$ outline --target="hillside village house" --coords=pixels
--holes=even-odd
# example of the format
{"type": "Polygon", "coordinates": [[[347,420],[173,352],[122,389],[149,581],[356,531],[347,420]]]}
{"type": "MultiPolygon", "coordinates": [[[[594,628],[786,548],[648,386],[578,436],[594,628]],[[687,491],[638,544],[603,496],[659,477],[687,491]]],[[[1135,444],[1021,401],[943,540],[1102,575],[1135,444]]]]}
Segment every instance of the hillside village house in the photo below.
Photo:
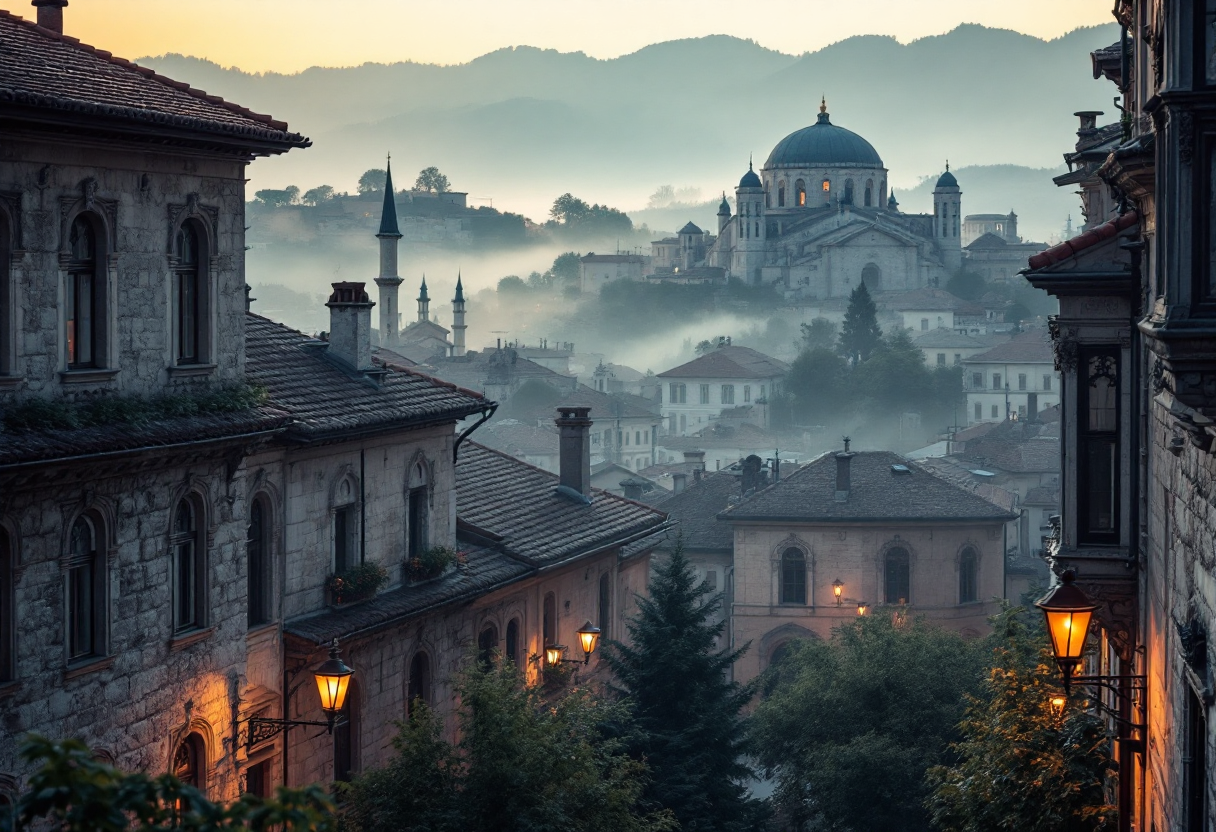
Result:
{"type": "Polygon", "coordinates": [[[943,328],[931,330],[922,334],[913,333],[913,343],[925,356],[926,363],[931,367],[959,366],[963,361],[992,348],[994,344],[989,338],[943,328]]]}
{"type": "Polygon", "coordinates": [[[968,424],[1014,418],[1023,418],[1060,403],[1060,383],[1054,364],[1049,333],[1044,329],[1030,329],[986,351],[975,354],[963,360],[963,386],[967,403],[966,407],[968,424]]]}
{"type": "Polygon", "coordinates": [[[702,428],[726,409],[758,402],[779,391],[789,365],[747,347],[733,346],[726,340],[694,360],[658,374],[660,382],[661,411],[669,435],[686,435],[702,428]]]}
{"type": "Polygon", "coordinates": [[[245,169],[251,158],[308,146],[308,140],[277,123],[60,35],[64,2],[39,5],[39,26],[0,11],[0,304],[0,791],[9,799],[28,773],[15,754],[22,733],[77,737],[123,769],[176,774],[214,800],[339,777],[388,759],[393,724],[417,697],[448,713],[450,676],[469,650],[500,651],[536,678],[543,668],[531,660],[546,644],[573,643],[574,631],[589,618],[613,634],[646,579],[648,538],[666,526],[663,513],[590,488],[590,425],[586,407],[559,411],[561,473],[555,476],[472,443],[468,436],[497,406],[485,396],[372,356],[372,303],[362,282],[333,284],[328,340],[318,340],[246,311],[243,275],[245,169]],[[276,731],[273,719],[322,719],[315,686],[299,683],[325,658],[335,637],[355,677],[335,732],[276,731]],[[96,412],[92,426],[73,428],[46,417],[95,400],[144,409],[153,395],[171,396],[176,406],[137,425],[96,412]],[[382,569],[387,585],[371,598],[351,598],[337,581],[367,567],[382,569]]]}
{"type": "Polygon", "coordinates": [[[639,282],[643,280],[648,268],[649,257],[633,254],[600,254],[590,253],[580,258],[580,287],[583,294],[598,293],[606,283],[621,279],[639,282]]]}

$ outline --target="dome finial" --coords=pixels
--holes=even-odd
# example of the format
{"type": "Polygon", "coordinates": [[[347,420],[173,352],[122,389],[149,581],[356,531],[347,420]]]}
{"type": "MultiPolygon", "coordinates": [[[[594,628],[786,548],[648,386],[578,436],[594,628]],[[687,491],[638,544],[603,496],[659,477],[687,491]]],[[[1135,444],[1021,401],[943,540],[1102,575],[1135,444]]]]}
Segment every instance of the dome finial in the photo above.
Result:
{"type": "Polygon", "coordinates": [[[749,171],[753,170],[753,154],[749,152],[749,171]]]}
{"type": "Polygon", "coordinates": [[[826,102],[826,97],[824,94],[821,98],[821,104],[819,110],[820,113],[827,113],[826,102]]]}
{"type": "Polygon", "coordinates": [[[945,171],[949,173],[950,167],[949,163],[948,158],[945,163],[945,171]]]}

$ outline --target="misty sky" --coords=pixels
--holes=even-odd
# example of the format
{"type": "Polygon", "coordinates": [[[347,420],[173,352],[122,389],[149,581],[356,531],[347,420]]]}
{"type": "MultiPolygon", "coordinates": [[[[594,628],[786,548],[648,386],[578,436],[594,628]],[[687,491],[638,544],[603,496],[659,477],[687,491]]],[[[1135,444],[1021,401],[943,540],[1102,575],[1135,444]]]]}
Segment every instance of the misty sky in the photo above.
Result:
{"type": "MultiPolygon", "coordinates": [[[[532,0],[110,0],[72,0],[65,17],[66,33],[130,59],[175,51],[251,71],[293,72],[312,66],[345,66],[371,62],[461,63],[503,46],[524,45],[584,52],[596,58],[613,58],[656,42],[714,34],[731,34],[786,53],[799,54],[857,34],[887,34],[904,41],[945,32],[964,22],[1011,29],[1042,38],[1053,38],[1078,27],[1111,21],[1111,0],[766,0],[532,0]]],[[[35,11],[23,0],[10,8],[32,19],[35,11]]]]}

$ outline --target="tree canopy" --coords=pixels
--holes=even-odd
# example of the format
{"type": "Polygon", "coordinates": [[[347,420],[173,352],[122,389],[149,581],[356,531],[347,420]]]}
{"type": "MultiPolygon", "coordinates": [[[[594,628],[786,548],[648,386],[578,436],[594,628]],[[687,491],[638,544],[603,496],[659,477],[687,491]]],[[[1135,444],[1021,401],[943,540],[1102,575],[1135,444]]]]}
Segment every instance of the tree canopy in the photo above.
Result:
{"type": "Polygon", "coordinates": [[[615,676],[614,689],[633,703],[636,730],[631,734],[630,749],[635,758],[647,761],[651,778],[644,795],[651,804],[671,809],[682,828],[701,830],[753,830],[762,817],[762,805],[749,795],[745,784],[753,775],[747,763],[743,712],[755,689],[727,680],[727,671],[747,647],[715,649],[726,624],[712,622],[723,598],[695,579],[695,571],[678,543],[668,559],[654,565],[648,595],[636,597],[640,612],[627,623],[630,643],[610,642],[605,649],[605,660],[615,676]]]}
{"type": "Polygon", "coordinates": [[[605,205],[591,204],[567,192],[556,198],[550,210],[551,224],[567,229],[592,234],[628,234],[633,232],[633,224],[628,215],[623,212],[605,205]]]}
{"type": "Polygon", "coordinates": [[[448,177],[440,172],[436,166],[430,166],[420,170],[414,185],[415,191],[423,191],[438,194],[447,192],[451,189],[448,177]]]}
{"type": "Polygon", "coordinates": [[[646,765],[626,755],[620,734],[629,728],[628,706],[596,699],[580,687],[548,699],[541,688],[527,685],[511,662],[485,665],[470,659],[456,681],[460,741],[453,746],[442,739],[439,721],[419,702],[393,742],[398,754],[385,766],[361,774],[349,788],[346,822],[353,832],[656,832],[676,829],[669,813],[641,808],[646,765]]]}
{"type": "Polygon", "coordinates": [[[983,657],[982,645],[921,620],[897,619],[888,611],[877,611],[836,628],[829,641],[794,641],[765,679],[766,694],[753,715],[752,731],[760,761],[778,783],[775,801],[782,817],[796,829],[811,828],[834,832],[863,832],[880,829],[892,832],[923,832],[929,829],[929,815],[922,804],[928,793],[924,780],[926,770],[943,761],[964,707],[964,694],[978,689],[983,657]]]}
{"type": "Polygon", "coordinates": [[[809,324],[804,322],[800,325],[803,347],[808,350],[819,349],[835,349],[838,343],[839,327],[833,322],[823,317],[815,317],[809,324]]]}
{"type": "Polygon", "coordinates": [[[304,204],[315,206],[334,198],[335,194],[334,187],[327,185],[321,185],[308,190],[304,193],[301,199],[304,204]]]}
{"type": "Polygon", "coordinates": [[[864,283],[859,283],[857,287],[851,292],[839,338],[839,351],[854,364],[867,361],[878,344],[882,333],[877,321],[877,311],[876,306],[864,283]]]}
{"type": "Polygon", "coordinates": [[[272,189],[265,189],[255,192],[255,199],[260,202],[273,207],[281,207],[294,204],[299,200],[300,190],[297,186],[292,185],[280,190],[272,189]]]}
{"type": "Polygon", "coordinates": [[[387,174],[384,169],[369,169],[362,174],[359,179],[357,185],[357,190],[359,194],[364,194],[379,193],[383,192],[387,174]]]}

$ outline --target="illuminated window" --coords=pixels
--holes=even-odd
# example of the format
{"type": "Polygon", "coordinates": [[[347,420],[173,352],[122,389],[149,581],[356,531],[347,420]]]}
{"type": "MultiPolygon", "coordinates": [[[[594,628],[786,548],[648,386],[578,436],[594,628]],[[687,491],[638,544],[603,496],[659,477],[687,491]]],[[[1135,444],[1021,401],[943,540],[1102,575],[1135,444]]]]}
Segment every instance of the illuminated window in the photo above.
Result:
{"type": "Polygon", "coordinates": [[[822,190],[826,193],[830,191],[830,180],[824,179],[822,183],[822,190]]]}
{"type": "Polygon", "coordinates": [[[798,179],[795,184],[796,205],[803,208],[806,204],[806,186],[804,180],[798,179]]]}

